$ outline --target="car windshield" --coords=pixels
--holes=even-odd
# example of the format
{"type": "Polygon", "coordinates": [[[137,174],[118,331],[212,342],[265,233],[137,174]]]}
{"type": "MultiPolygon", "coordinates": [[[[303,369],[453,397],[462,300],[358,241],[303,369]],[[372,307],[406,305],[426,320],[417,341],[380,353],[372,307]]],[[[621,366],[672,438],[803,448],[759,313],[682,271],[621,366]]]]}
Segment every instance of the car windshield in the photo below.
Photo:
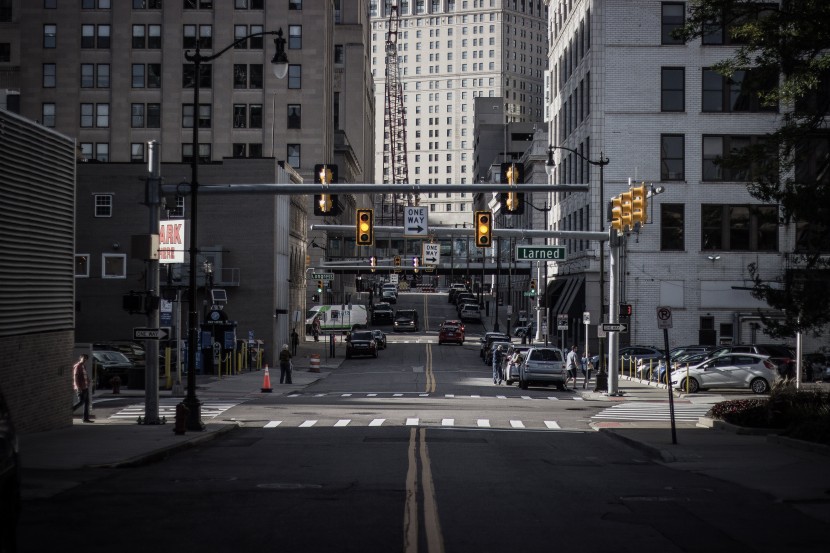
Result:
{"type": "Polygon", "coordinates": [[[533,349],[529,355],[529,361],[562,361],[562,356],[560,351],[551,349],[533,349]]]}
{"type": "Polygon", "coordinates": [[[351,336],[352,341],[360,340],[364,340],[368,341],[374,339],[371,332],[354,332],[351,336]]]}

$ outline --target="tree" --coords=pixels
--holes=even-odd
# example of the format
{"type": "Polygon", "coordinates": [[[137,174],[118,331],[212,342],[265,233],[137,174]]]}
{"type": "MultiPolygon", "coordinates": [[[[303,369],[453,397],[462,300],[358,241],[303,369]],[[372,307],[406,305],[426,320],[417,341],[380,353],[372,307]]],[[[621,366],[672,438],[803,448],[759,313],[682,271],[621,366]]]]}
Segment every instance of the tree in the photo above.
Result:
{"type": "Polygon", "coordinates": [[[731,79],[739,72],[746,77],[745,69],[751,68],[752,80],[742,84],[752,87],[764,106],[779,106],[780,122],[776,130],[757,142],[723,156],[718,162],[723,168],[750,174],[749,191],[756,199],[779,204],[782,224],[796,225],[797,237],[794,252],[787,252],[784,273],[777,281],[764,280],[756,263],[748,266],[754,282],[751,294],[785,315],[783,319],[762,316],[771,334],[778,337],[792,336],[796,331],[817,333],[830,322],[830,244],[830,128],[827,117],[830,111],[830,3],[826,0],[782,0],[776,3],[757,0],[690,0],[685,24],[674,32],[674,37],[686,40],[699,39],[705,44],[729,44],[737,46],[730,57],[713,67],[716,71],[731,79]]]}

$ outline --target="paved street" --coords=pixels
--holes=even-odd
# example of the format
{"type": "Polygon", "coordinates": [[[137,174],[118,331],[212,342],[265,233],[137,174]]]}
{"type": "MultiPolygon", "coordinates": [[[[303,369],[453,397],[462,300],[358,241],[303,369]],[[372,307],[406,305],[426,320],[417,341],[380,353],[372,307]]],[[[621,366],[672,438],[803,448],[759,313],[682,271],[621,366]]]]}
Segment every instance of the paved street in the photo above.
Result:
{"type": "MultiPolygon", "coordinates": [[[[674,449],[678,470],[644,449],[596,428],[628,427],[653,441],[666,442],[669,436],[667,391],[641,386],[638,397],[607,398],[586,389],[559,391],[554,388],[493,385],[490,367],[479,359],[477,337],[485,326],[469,324],[466,344],[438,346],[435,330],[440,321],[455,314],[444,295],[402,294],[398,306],[419,308],[426,328],[417,334],[389,335],[389,347],[376,358],[345,359],[340,345],[334,359],[323,356],[325,370],[318,375],[307,372],[305,357],[317,344],[303,344],[294,385],[279,385],[272,369],[273,394],[260,393],[263,371],[205,380],[198,390],[204,423],[228,430],[177,452],[114,465],[126,468],[94,468],[90,462],[62,467],[43,440],[30,449],[41,467],[24,471],[24,515],[21,525],[21,551],[71,550],[137,552],[180,549],[209,552],[277,550],[304,552],[353,551],[357,552],[576,551],[619,552],[824,551],[828,526],[827,508],[792,487],[787,502],[774,500],[782,490],[738,482],[742,458],[730,459],[730,469],[697,467],[695,459],[674,449]],[[65,541],[80,528],[88,529],[82,545],[65,541]]],[[[100,393],[95,402],[95,425],[79,425],[76,447],[102,448],[93,434],[113,436],[113,448],[121,446],[118,428],[141,431],[141,439],[160,433],[172,435],[171,424],[153,427],[130,424],[143,413],[142,398],[100,393]]],[[[675,399],[675,412],[681,443],[690,443],[715,430],[695,428],[712,401],[698,397],[675,399]]],[[[160,410],[171,422],[176,398],[164,396],[160,410]]],[[[767,481],[786,461],[763,464],[767,481]]],[[[681,450],[687,455],[704,450],[695,446],[681,450]]]]}

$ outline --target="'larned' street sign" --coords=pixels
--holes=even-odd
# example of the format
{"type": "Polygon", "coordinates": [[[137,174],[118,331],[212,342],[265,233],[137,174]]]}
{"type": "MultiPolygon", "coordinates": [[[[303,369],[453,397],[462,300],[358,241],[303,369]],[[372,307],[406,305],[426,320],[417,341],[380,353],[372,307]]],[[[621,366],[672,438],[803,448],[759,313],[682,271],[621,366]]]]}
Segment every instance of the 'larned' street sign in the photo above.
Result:
{"type": "Polygon", "coordinates": [[[334,274],[332,273],[312,273],[310,279],[313,280],[334,280],[334,274]]]}
{"type": "Polygon", "coordinates": [[[156,328],[140,328],[133,328],[133,340],[140,340],[144,339],[155,340],[164,340],[168,338],[170,333],[170,327],[156,328]]]}
{"type": "Polygon", "coordinates": [[[566,246],[524,245],[517,245],[516,250],[516,261],[527,260],[566,260],[566,246]]]}
{"type": "Polygon", "coordinates": [[[604,323],[601,325],[603,331],[608,332],[628,332],[628,323],[604,323]]]}

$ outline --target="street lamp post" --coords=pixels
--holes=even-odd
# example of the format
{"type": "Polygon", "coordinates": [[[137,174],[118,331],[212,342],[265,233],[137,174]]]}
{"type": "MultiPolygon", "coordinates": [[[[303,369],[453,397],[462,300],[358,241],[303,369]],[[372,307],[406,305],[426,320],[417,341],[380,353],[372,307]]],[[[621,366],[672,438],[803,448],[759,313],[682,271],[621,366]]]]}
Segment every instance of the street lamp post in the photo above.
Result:
{"type": "Polygon", "coordinates": [[[195,53],[185,52],[185,59],[194,64],[193,128],[190,195],[191,199],[190,211],[189,270],[189,313],[187,393],[183,403],[187,410],[186,430],[204,431],[205,426],[201,419],[201,403],[196,395],[195,387],[196,356],[199,328],[199,315],[197,303],[197,256],[198,252],[197,239],[198,196],[199,132],[199,106],[201,65],[214,60],[239,44],[251,38],[267,35],[276,35],[274,40],[276,51],[272,60],[274,75],[279,79],[285,78],[288,68],[288,60],[285,50],[285,40],[281,28],[277,31],[267,31],[250,34],[235,41],[227,47],[212,55],[201,55],[200,46],[197,39],[195,53]]]}
{"type": "MultiPolygon", "coordinates": [[[[567,147],[548,145],[548,159],[546,163],[547,174],[552,177],[555,164],[553,160],[553,151],[557,149],[564,150],[572,153],[591,165],[599,167],[600,174],[599,183],[599,195],[600,211],[598,219],[600,232],[604,231],[604,167],[611,161],[600,152],[599,160],[592,160],[576,150],[567,147]]],[[[603,346],[604,342],[603,338],[599,338],[599,362],[595,391],[607,391],[608,387],[607,375],[605,368],[603,346]]],[[[604,296],[604,241],[600,241],[599,248],[599,278],[600,300],[600,325],[604,320],[605,315],[604,296]]]]}

